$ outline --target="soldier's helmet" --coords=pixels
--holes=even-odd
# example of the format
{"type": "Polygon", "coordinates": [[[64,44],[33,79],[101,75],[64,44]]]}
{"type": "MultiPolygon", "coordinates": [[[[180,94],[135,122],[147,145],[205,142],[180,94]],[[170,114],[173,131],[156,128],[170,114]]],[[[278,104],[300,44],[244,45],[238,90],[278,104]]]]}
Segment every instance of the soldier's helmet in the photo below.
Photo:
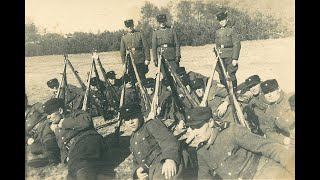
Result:
{"type": "Polygon", "coordinates": [[[47,82],[47,86],[52,89],[55,87],[59,87],[59,83],[57,79],[55,78],[52,79],[48,81],[47,82]]]}
{"type": "Polygon", "coordinates": [[[227,19],[227,11],[225,11],[218,13],[216,16],[217,20],[220,21],[227,19]]]}
{"type": "Polygon", "coordinates": [[[161,23],[162,22],[166,22],[167,20],[167,18],[165,14],[160,14],[156,16],[157,22],[161,23]]]}
{"type": "Polygon", "coordinates": [[[133,26],[134,25],[133,20],[134,19],[129,19],[124,21],[125,27],[127,27],[128,28],[133,26]]]}

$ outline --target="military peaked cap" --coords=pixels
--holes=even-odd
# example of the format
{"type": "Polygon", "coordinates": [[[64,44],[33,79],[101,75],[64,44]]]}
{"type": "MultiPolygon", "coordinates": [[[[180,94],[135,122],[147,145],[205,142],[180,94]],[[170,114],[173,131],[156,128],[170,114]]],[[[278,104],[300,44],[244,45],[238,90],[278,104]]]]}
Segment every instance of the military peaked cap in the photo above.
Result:
{"type": "Polygon", "coordinates": [[[128,19],[130,20],[126,20],[124,21],[125,27],[132,27],[133,25],[133,19],[128,19]]]}
{"type": "Polygon", "coordinates": [[[124,104],[120,109],[120,117],[124,119],[124,120],[128,120],[131,118],[129,117],[134,117],[134,115],[141,113],[141,105],[137,102],[128,102],[124,104]]]}
{"type": "Polygon", "coordinates": [[[113,70],[106,73],[107,78],[111,79],[115,79],[116,77],[116,75],[114,71],[113,70]]]}
{"type": "Polygon", "coordinates": [[[245,82],[242,83],[237,86],[237,94],[242,95],[249,90],[249,88],[245,82]]]}
{"type": "Polygon", "coordinates": [[[193,90],[199,89],[200,88],[204,88],[204,83],[203,79],[199,78],[197,78],[191,81],[191,86],[193,90]]]}
{"type": "Polygon", "coordinates": [[[257,75],[253,75],[249,77],[245,80],[245,82],[248,87],[249,88],[250,88],[257,85],[257,84],[261,83],[261,80],[259,76],[257,75]]]}
{"type": "Polygon", "coordinates": [[[155,83],[155,79],[151,78],[146,78],[146,79],[142,81],[143,86],[147,88],[154,87],[155,83]]]}
{"type": "Polygon", "coordinates": [[[187,126],[191,127],[192,129],[197,128],[201,128],[204,123],[208,122],[209,119],[213,118],[212,111],[210,107],[196,107],[192,109],[191,109],[188,114],[187,116],[186,125],[187,126]]]}
{"type": "Polygon", "coordinates": [[[156,16],[157,22],[163,22],[167,21],[166,15],[164,14],[160,14],[156,16]]]}
{"type": "Polygon", "coordinates": [[[279,87],[278,83],[276,79],[271,79],[267,80],[263,82],[260,84],[261,88],[261,91],[265,94],[272,92],[278,89],[279,87]]]}
{"type": "Polygon", "coordinates": [[[53,98],[45,102],[43,106],[43,110],[45,113],[49,115],[59,110],[59,108],[63,108],[64,110],[64,100],[61,98],[53,98]]]}
{"type": "Polygon", "coordinates": [[[216,16],[217,20],[220,21],[225,20],[227,17],[227,11],[225,11],[218,13],[216,16]]]}
{"type": "Polygon", "coordinates": [[[52,89],[52,88],[60,86],[59,85],[59,83],[57,79],[55,78],[53,79],[52,79],[48,81],[47,82],[48,87],[52,89]]]}
{"type": "Polygon", "coordinates": [[[181,75],[186,74],[186,72],[185,67],[180,67],[176,69],[176,73],[181,76],[181,75]]]}

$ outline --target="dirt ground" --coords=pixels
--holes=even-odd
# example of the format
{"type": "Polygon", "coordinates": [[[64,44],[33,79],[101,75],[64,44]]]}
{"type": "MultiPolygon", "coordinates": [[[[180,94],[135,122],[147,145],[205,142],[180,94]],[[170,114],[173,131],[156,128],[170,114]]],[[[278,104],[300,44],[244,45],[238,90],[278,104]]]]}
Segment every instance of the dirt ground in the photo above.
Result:
{"type": "MultiPolygon", "coordinates": [[[[248,77],[254,74],[258,74],[262,80],[273,79],[277,79],[282,89],[286,92],[291,93],[295,93],[295,40],[293,36],[289,38],[249,41],[243,41],[239,61],[239,69],[237,73],[238,83],[242,82],[248,77]]],[[[60,79],[63,68],[64,58],[62,55],[54,55],[50,56],[26,57],[25,62],[25,82],[26,80],[25,89],[30,104],[37,102],[45,102],[51,96],[51,92],[47,87],[46,83],[49,79],[56,78],[60,79]]],[[[213,62],[216,61],[212,50],[213,44],[195,47],[181,47],[181,61],[180,65],[185,67],[187,71],[194,71],[209,76],[212,69],[213,62]]],[[[128,145],[129,135],[125,132],[121,137],[121,143],[119,148],[111,147],[110,149],[112,162],[110,168],[114,168],[114,176],[112,179],[130,179],[130,173],[132,162],[132,158],[130,154],[128,145]]],[[[65,165],[61,164],[57,166],[51,166],[37,169],[26,167],[26,179],[66,179],[67,169],[65,165]]],[[[90,70],[91,54],[70,54],[69,59],[85,83],[87,78],[87,74],[90,70]]],[[[115,70],[118,79],[121,73],[121,60],[119,52],[99,52],[101,61],[106,71],[115,70]]],[[[98,131],[105,137],[107,141],[111,140],[115,124],[111,121],[111,125],[98,131]]],[[[67,79],[69,83],[80,87],[76,79],[69,68],[67,71],[67,79]]],[[[148,77],[155,77],[156,68],[152,63],[149,67],[148,77]]],[[[93,122],[97,125],[104,123],[101,117],[96,117],[93,122]]],[[[26,156],[27,159],[34,158],[29,152],[27,147],[26,156]]],[[[218,74],[214,74],[214,79],[218,79],[218,74]]],[[[102,179],[111,179],[101,176],[102,179]]]]}

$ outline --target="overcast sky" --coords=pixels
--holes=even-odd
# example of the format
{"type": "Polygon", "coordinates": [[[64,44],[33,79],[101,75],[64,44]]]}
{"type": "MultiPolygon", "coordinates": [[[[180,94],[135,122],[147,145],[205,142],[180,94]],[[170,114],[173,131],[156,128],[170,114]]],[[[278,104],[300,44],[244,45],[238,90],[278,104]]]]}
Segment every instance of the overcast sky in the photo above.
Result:
{"type": "MultiPolygon", "coordinates": [[[[26,0],[25,3],[25,13],[26,21],[32,20],[36,25],[42,29],[46,28],[47,32],[66,33],[79,31],[96,33],[99,29],[102,32],[107,29],[112,31],[122,29],[124,20],[132,18],[137,22],[140,18],[140,11],[146,0],[26,0]]],[[[171,0],[147,0],[158,7],[165,6],[171,0]]]]}

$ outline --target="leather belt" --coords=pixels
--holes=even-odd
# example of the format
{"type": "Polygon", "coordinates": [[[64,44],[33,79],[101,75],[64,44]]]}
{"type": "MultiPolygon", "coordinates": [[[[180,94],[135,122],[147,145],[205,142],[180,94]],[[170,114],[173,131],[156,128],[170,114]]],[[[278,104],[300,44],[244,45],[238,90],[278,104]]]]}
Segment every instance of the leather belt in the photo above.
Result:
{"type": "Polygon", "coordinates": [[[226,48],[233,48],[233,46],[228,46],[220,45],[221,49],[226,48]]]}

